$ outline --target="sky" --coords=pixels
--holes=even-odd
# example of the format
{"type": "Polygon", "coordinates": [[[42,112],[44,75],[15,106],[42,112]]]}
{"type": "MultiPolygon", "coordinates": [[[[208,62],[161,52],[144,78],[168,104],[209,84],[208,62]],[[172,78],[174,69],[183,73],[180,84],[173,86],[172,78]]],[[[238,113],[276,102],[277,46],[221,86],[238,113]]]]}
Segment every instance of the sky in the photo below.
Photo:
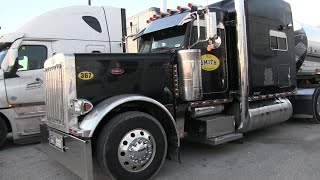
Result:
{"type": "MultiPolygon", "coordinates": [[[[6,33],[13,32],[33,17],[50,10],[61,7],[65,7],[75,5],[84,5],[88,4],[88,0],[1,0],[0,5],[0,35],[6,33]]],[[[319,10],[320,0],[285,0],[290,3],[293,11],[293,15],[295,19],[303,23],[308,24],[320,26],[319,10]]],[[[158,7],[162,8],[162,0],[92,0],[92,5],[101,6],[111,6],[125,8],[128,17],[140,12],[151,7],[158,7]]],[[[167,7],[174,9],[179,5],[186,6],[192,0],[167,0],[167,7]]],[[[195,2],[198,4],[203,5],[211,4],[220,0],[196,0],[195,2]]]]}

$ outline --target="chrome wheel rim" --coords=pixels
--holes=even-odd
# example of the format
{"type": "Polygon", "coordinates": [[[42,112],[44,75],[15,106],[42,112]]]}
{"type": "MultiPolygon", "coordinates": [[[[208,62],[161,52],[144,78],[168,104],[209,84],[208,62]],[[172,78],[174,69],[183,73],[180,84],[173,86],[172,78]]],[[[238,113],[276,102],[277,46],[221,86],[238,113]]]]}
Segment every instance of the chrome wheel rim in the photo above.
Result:
{"type": "Polygon", "coordinates": [[[118,149],[118,157],[119,161],[123,168],[130,172],[137,172],[141,171],[145,169],[150,165],[154,158],[156,150],[156,146],[154,138],[151,133],[146,130],[142,129],[134,129],[126,134],[122,139],[120,142],[118,149]]]}

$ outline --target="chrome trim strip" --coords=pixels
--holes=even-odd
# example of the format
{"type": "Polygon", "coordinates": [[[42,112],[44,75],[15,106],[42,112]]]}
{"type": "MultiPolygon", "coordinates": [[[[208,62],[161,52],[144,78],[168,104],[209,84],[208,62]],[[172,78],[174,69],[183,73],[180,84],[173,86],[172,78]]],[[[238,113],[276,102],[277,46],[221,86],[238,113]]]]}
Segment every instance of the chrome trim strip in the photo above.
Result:
{"type": "Polygon", "coordinates": [[[240,84],[240,112],[241,122],[239,127],[238,128],[239,133],[240,131],[241,133],[243,129],[246,129],[250,122],[248,110],[249,106],[248,99],[248,91],[249,83],[248,85],[249,80],[248,75],[248,57],[247,36],[246,21],[245,4],[244,0],[235,0],[236,19],[237,41],[238,56],[240,84]]]}

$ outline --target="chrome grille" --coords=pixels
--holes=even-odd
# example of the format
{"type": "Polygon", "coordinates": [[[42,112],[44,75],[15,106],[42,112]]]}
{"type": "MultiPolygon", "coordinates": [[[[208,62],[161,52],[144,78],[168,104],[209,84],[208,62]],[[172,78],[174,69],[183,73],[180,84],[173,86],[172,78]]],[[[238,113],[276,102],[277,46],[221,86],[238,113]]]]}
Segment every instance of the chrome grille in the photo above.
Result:
{"type": "Polygon", "coordinates": [[[64,72],[63,67],[60,63],[56,65],[51,67],[46,68],[44,73],[45,77],[45,81],[46,91],[45,95],[46,109],[46,118],[48,123],[53,126],[61,130],[66,131],[67,129],[67,125],[65,117],[66,109],[64,106],[64,92],[63,88],[64,72]]]}

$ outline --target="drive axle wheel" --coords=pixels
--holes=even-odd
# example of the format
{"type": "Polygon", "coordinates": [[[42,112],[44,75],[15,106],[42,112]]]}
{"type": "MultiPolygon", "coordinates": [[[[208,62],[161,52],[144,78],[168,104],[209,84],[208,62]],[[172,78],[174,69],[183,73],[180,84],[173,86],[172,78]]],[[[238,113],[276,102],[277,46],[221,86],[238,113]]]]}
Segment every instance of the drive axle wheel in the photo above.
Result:
{"type": "Polygon", "coordinates": [[[1,148],[5,141],[7,137],[8,132],[6,124],[4,120],[0,117],[0,148],[1,148]]]}
{"type": "Polygon", "coordinates": [[[133,111],[120,114],[113,118],[110,122],[106,124],[98,138],[96,148],[96,159],[102,172],[106,175],[112,178],[117,179],[143,180],[152,178],[160,169],[165,159],[167,151],[167,140],[165,132],[161,124],[153,117],[145,113],[134,111],[133,111]]]}
{"type": "Polygon", "coordinates": [[[314,93],[312,101],[313,107],[312,106],[314,113],[314,118],[312,119],[311,120],[312,123],[315,123],[320,124],[320,88],[317,88],[314,93]]]}

